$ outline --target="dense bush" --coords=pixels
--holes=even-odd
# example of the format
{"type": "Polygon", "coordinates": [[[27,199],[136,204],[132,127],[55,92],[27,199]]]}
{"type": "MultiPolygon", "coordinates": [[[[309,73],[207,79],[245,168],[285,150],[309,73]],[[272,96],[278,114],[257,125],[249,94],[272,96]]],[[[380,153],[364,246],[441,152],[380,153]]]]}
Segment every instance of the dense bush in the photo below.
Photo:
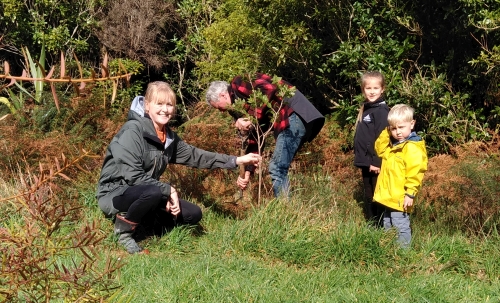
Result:
{"type": "Polygon", "coordinates": [[[386,96],[390,105],[398,103],[408,103],[417,109],[421,133],[429,144],[431,153],[449,151],[450,146],[473,140],[490,140],[489,129],[495,130],[498,110],[490,103],[486,108],[481,100],[485,98],[481,79],[488,78],[470,64],[482,46],[471,36],[464,37],[465,33],[479,34],[480,30],[470,25],[467,13],[474,13],[459,3],[428,3],[431,7],[442,6],[434,12],[416,3],[409,4],[401,1],[366,1],[314,2],[306,4],[293,0],[282,2],[242,2],[225,1],[213,16],[213,21],[205,27],[203,34],[204,47],[199,49],[205,54],[197,64],[195,71],[202,86],[210,80],[219,79],[227,80],[238,73],[257,69],[280,75],[294,83],[324,112],[332,112],[341,125],[352,125],[361,100],[358,79],[363,70],[381,70],[387,77],[386,96]],[[459,46],[459,40],[464,38],[471,42],[464,48],[459,46]],[[442,24],[431,27],[436,21],[444,19],[442,24]],[[434,14],[440,18],[428,18],[434,14]],[[454,28],[451,36],[449,29],[454,28]]]}
{"type": "MultiPolygon", "coordinates": [[[[2,43],[15,46],[19,49],[23,46],[27,46],[30,50],[38,52],[44,44],[49,51],[57,55],[61,50],[94,56],[99,53],[98,42],[91,33],[92,29],[96,27],[96,14],[100,11],[104,1],[99,0],[83,1],[47,1],[39,0],[31,1],[1,0],[0,5],[0,34],[3,38],[2,43]]],[[[86,60],[93,60],[90,56],[86,60]]]]}
{"type": "MultiPolygon", "coordinates": [[[[234,75],[257,70],[281,76],[298,86],[324,114],[332,113],[341,125],[352,126],[360,100],[359,77],[363,70],[381,70],[387,77],[386,96],[390,105],[405,102],[417,108],[423,133],[433,152],[449,151],[450,146],[472,140],[489,140],[488,131],[497,131],[500,114],[498,103],[498,48],[500,44],[497,26],[500,14],[493,1],[464,0],[452,2],[447,0],[429,1],[375,0],[309,1],[203,1],[184,0],[153,3],[124,0],[120,2],[89,1],[69,9],[69,2],[64,1],[56,6],[53,2],[35,1],[27,3],[3,0],[0,5],[3,15],[0,19],[4,29],[2,43],[14,49],[25,45],[36,54],[44,44],[48,51],[48,61],[52,61],[59,50],[71,53],[86,50],[84,60],[94,64],[102,45],[116,57],[125,56],[141,62],[146,67],[139,78],[145,80],[163,78],[172,83],[180,99],[181,121],[189,120],[187,107],[201,99],[208,82],[217,79],[229,80],[234,75]]],[[[0,55],[9,59],[10,53],[3,51],[0,55]]]]}

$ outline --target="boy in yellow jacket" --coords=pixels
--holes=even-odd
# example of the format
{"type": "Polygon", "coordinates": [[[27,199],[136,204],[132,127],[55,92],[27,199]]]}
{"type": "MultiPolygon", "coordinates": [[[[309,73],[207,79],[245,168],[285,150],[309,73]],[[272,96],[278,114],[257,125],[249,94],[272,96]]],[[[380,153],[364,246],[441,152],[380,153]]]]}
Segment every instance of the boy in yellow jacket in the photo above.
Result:
{"type": "Polygon", "coordinates": [[[382,132],[375,143],[375,149],[378,155],[382,160],[381,170],[374,194],[374,200],[385,207],[383,219],[384,228],[389,229],[393,227],[398,230],[398,242],[405,248],[409,247],[411,241],[410,214],[413,209],[414,200],[421,187],[424,173],[427,169],[428,158],[424,141],[413,130],[415,123],[414,116],[414,109],[407,105],[399,104],[391,108],[388,117],[389,128],[382,132]]]}

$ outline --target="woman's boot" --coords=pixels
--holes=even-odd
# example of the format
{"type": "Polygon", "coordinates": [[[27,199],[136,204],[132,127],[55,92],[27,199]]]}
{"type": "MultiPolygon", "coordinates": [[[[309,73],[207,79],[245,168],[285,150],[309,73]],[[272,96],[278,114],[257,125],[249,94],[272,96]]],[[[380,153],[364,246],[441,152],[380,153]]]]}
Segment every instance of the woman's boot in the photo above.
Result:
{"type": "Polygon", "coordinates": [[[125,218],[126,213],[117,213],[115,220],[114,233],[119,236],[118,243],[124,246],[128,253],[132,254],[137,253],[142,251],[142,249],[136,242],[133,238],[132,235],[135,229],[138,225],[138,223],[132,222],[125,218]]]}

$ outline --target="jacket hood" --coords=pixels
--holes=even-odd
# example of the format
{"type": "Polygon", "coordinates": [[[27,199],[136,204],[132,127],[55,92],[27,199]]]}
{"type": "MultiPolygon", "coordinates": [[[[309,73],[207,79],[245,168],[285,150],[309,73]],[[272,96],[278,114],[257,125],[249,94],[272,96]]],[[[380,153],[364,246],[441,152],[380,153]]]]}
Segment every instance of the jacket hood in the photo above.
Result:
{"type": "Polygon", "coordinates": [[[144,117],[145,115],[144,106],[144,102],[145,100],[143,96],[136,96],[133,100],[130,108],[129,117],[127,118],[131,119],[132,118],[131,116],[132,112],[140,116],[140,117],[144,117]]]}

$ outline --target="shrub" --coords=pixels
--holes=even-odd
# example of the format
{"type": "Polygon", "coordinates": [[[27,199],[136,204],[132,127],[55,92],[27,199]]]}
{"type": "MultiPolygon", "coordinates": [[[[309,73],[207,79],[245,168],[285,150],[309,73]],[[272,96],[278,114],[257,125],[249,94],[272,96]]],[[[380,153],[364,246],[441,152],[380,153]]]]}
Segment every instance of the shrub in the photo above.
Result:
{"type": "Polygon", "coordinates": [[[500,162],[498,156],[498,146],[478,143],[470,143],[454,150],[458,157],[454,157],[447,155],[440,155],[430,158],[429,165],[429,170],[424,178],[424,184],[419,199],[422,203],[418,208],[417,217],[424,222],[433,222],[441,229],[452,233],[462,231],[470,235],[486,235],[496,232],[500,226],[500,206],[498,202],[498,196],[500,192],[498,185],[500,178],[500,162]]]}
{"type": "Polygon", "coordinates": [[[487,129],[488,125],[482,109],[474,109],[469,102],[469,95],[453,91],[451,86],[447,82],[444,74],[437,74],[433,66],[423,70],[411,77],[406,77],[402,83],[399,93],[406,103],[414,107],[416,111],[416,118],[417,122],[416,127],[425,140],[430,154],[448,152],[454,147],[470,141],[483,141],[490,140],[491,137],[487,129]]]}
{"type": "Polygon", "coordinates": [[[179,25],[179,18],[172,1],[140,0],[120,0],[118,1],[109,1],[105,12],[99,16],[100,20],[99,23],[100,27],[95,29],[96,34],[109,51],[120,56],[124,56],[133,60],[140,61],[158,70],[167,64],[166,55],[163,49],[166,42],[169,31],[175,31],[175,27],[179,25]]]}
{"type": "Polygon", "coordinates": [[[2,258],[0,269],[0,302],[50,302],[63,299],[73,302],[102,302],[102,299],[109,298],[116,292],[117,286],[113,280],[114,272],[120,267],[113,259],[101,260],[96,247],[104,238],[97,222],[84,222],[77,225],[80,207],[73,200],[59,199],[57,193],[61,191],[62,180],[71,180],[64,172],[79,162],[89,154],[84,153],[79,157],[71,161],[62,156],[62,163],[56,158],[54,164],[48,167],[40,164],[40,169],[36,174],[29,168],[25,179],[20,180],[24,185],[20,194],[6,198],[0,199],[1,204],[10,201],[11,208],[2,209],[5,218],[0,226],[0,254],[2,258]]]}

